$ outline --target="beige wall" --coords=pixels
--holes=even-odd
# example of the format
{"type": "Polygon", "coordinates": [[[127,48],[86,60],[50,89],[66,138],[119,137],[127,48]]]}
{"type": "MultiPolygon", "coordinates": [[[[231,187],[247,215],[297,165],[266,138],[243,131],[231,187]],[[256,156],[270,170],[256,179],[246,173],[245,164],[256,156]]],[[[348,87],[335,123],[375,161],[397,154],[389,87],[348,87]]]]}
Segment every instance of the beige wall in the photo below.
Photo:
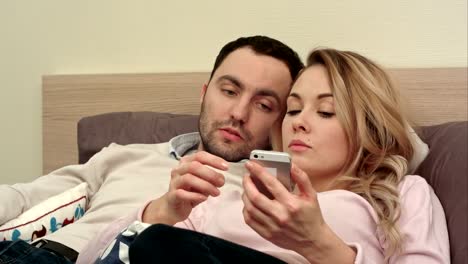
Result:
{"type": "Polygon", "coordinates": [[[88,0],[74,1],[54,0],[32,1],[17,0],[0,2],[0,169],[0,184],[31,180],[41,174],[41,76],[45,74],[73,73],[204,71],[210,70],[217,52],[224,43],[239,36],[255,34],[264,34],[281,39],[295,49],[303,58],[312,47],[325,46],[358,51],[387,66],[396,67],[424,67],[467,66],[467,0],[324,1],[302,0],[298,1],[248,0],[226,1],[210,1],[104,0],[98,1],[88,0]]]}

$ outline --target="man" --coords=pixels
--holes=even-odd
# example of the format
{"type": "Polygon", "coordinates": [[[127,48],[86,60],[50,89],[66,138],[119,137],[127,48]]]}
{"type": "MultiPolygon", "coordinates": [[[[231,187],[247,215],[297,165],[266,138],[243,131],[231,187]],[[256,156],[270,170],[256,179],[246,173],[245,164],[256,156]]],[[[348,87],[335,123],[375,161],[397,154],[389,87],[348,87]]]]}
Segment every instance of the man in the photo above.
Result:
{"type": "MultiPolygon", "coordinates": [[[[200,136],[196,133],[179,136],[167,143],[152,145],[119,146],[114,144],[97,154],[86,164],[66,167],[39,178],[32,183],[9,186],[0,186],[0,224],[8,221],[42,200],[84,182],[88,182],[89,208],[80,220],[46,237],[47,243],[31,251],[35,254],[44,254],[51,258],[48,263],[67,263],[75,260],[76,256],[96,233],[118,217],[126,215],[152,197],[163,196],[163,200],[157,200],[149,206],[159,208],[157,203],[165,202],[175,204],[183,210],[160,222],[172,222],[189,213],[192,206],[204,200],[209,195],[216,195],[215,188],[210,181],[198,181],[199,177],[192,177],[185,172],[192,170],[211,175],[216,184],[222,184],[220,174],[202,165],[226,168],[225,161],[237,161],[247,157],[253,148],[269,148],[269,130],[282,116],[287,95],[293,81],[303,66],[296,53],[281,42],[267,37],[255,36],[236,40],[225,45],[217,57],[208,84],[204,85],[202,91],[202,111],[200,117],[200,136]],[[171,177],[177,174],[185,174],[177,184],[187,188],[179,194],[178,190],[164,196],[171,177]],[[186,167],[182,165],[171,171],[183,156],[182,164],[192,164],[186,167]],[[12,205],[13,201],[21,201],[20,206],[12,205]],[[190,192],[192,188],[203,192],[190,192]],[[189,155],[198,151],[197,155],[189,155]]],[[[29,250],[28,245],[23,243],[0,242],[0,259],[8,257],[9,252],[18,247],[29,250]]],[[[23,256],[24,261],[15,263],[29,263],[23,256]]],[[[149,218],[156,217],[148,213],[149,218]]]]}

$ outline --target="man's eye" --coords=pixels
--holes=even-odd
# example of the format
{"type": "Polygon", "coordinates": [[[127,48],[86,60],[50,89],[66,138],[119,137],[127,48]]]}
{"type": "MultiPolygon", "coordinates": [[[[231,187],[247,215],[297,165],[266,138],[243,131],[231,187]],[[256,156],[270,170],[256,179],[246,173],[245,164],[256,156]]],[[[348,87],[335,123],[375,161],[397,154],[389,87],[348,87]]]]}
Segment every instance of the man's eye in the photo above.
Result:
{"type": "Polygon", "coordinates": [[[324,118],[332,118],[335,114],[336,113],[322,111],[318,111],[319,116],[323,117],[324,118]]]}
{"type": "Polygon", "coordinates": [[[226,89],[222,89],[222,91],[225,95],[230,96],[235,96],[236,94],[234,91],[226,89]]]}
{"type": "Polygon", "coordinates": [[[272,110],[272,108],[266,104],[262,103],[257,103],[257,105],[259,109],[264,111],[267,112],[271,112],[272,110]]]}
{"type": "Polygon", "coordinates": [[[286,115],[293,116],[300,113],[300,110],[289,110],[285,113],[288,114],[286,115]]]}

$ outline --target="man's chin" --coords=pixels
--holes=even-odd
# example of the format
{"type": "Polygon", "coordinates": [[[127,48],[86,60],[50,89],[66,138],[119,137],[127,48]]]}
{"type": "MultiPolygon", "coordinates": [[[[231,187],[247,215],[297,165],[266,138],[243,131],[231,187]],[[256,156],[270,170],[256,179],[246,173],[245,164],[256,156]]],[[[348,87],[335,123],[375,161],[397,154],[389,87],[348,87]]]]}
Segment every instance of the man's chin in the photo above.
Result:
{"type": "Polygon", "coordinates": [[[230,144],[220,143],[221,144],[217,144],[208,149],[209,152],[226,160],[227,161],[232,162],[236,162],[249,157],[250,152],[243,148],[234,146],[234,144],[230,144]]]}

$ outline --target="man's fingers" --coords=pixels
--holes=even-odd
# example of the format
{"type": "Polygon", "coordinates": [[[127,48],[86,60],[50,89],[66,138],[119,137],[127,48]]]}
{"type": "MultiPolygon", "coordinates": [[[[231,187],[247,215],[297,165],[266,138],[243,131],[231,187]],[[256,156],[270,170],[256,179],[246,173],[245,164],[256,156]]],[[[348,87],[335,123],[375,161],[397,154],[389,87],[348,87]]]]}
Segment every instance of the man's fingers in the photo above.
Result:
{"type": "Polygon", "coordinates": [[[202,202],[204,202],[208,197],[202,194],[194,192],[187,191],[182,189],[179,189],[175,191],[175,197],[176,197],[178,201],[190,203],[192,207],[194,207],[202,202]]]}
{"type": "Polygon", "coordinates": [[[208,182],[194,175],[190,174],[184,174],[177,179],[175,184],[174,185],[174,189],[183,189],[187,191],[203,194],[209,196],[209,195],[213,196],[217,196],[220,194],[220,190],[215,186],[208,182]]]}
{"type": "Polygon", "coordinates": [[[220,187],[224,185],[225,180],[223,174],[219,173],[197,161],[192,161],[187,163],[181,163],[178,168],[173,171],[173,175],[174,174],[180,177],[181,175],[190,174],[194,175],[205,181],[206,181],[215,186],[220,187]]]}
{"type": "Polygon", "coordinates": [[[226,171],[228,168],[228,162],[221,158],[215,155],[209,153],[205,151],[200,151],[192,155],[188,155],[181,158],[181,162],[184,163],[188,163],[193,161],[197,161],[202,164],[211,166],[212,167],[221,170],[226,171]]]}

